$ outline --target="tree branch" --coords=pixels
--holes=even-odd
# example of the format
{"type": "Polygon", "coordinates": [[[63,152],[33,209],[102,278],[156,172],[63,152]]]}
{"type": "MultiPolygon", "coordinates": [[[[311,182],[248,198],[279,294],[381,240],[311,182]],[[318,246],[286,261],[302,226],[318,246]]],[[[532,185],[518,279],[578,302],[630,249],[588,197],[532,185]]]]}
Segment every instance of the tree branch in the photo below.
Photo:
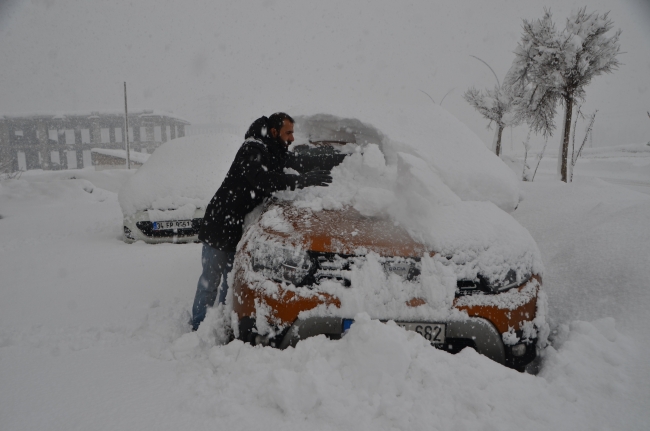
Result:
{"type": "Polygon", "coordinates": [[[419,90],[429,97],[434,104],[436,104],[433,98],[426,92],[423,90],[419,90]]]}
{"type": "Polygon", "coordinates": [[[498,78],[496,74],[492,68],[490,67],[488,63],[487,63],[483,60],[473,55],[469,55],[472,57],[480,61],[488,67],[492,72],[497,82],[498,87],[500,87],[500,83],[498,78]]]}

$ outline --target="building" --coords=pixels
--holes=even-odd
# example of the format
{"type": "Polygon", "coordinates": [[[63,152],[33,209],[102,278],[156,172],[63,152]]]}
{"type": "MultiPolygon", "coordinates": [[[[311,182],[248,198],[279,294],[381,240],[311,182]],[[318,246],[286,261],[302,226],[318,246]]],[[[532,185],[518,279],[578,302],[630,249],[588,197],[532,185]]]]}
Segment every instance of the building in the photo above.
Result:
{"type": "MultiPolygon", "coordinates": [[[[91,112],[87,114],[0,116],[0,171],[9,172],[41,168],[47,170],[70,169],[92,166],[91,148],[125,149],[124,122],[124,114],[91,112]]],[[[133,151],[150,153],[165,141],[185,136],[185,129],[190,123],[184,120],[149,110],[129,113],[129,137],[130,147],[133,151]]]]}

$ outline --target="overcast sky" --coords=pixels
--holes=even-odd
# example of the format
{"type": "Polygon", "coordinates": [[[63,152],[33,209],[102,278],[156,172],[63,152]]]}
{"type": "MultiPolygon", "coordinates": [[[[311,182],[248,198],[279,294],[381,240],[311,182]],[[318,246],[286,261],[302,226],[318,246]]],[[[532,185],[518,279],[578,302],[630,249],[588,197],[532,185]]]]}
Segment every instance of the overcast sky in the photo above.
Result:
{"type": "MultiPolygon", "coordinates": [[[[256,117],[279,110],[291,111],[292,107],[334,100],[347,104],[388,104],[424,106],[433,102],[421,91],[425,91],[437,102],[451,89],[442,106],[459,118],[489,144],[494,133],[485,129],[487,123],[460,97],[468,87],[491,88],[496,82],[489,69],[469,55],[477,55],[490,64],[502,80],[513,61],[513,52],[520,37],[522,20],[542,17],[544,7],[550,7],[559,26],[573,9],[586,5],[589,11],[609,12],[617,28],[622,28],[622,67],[612,74],[597,77],[587,89],[586,112],[599,108],[594,135],[594,145],[610,145],[650,141],[650,33],[650,0],[517,0],[417,1],[314,1],[116,0],[0,0],[0,114],[123,109],[122,81],[128,82],[130,108],[167,110],[194,123],[233,123],[244,129],[256,117]]],[[[515,149],[520,148],[526,129],[520,126],[513,135],[515,149]]],[[[505,132],[505,154],[511,150],[510,131],[505,132]]],[[[558,131],[551,142],[559,141],[558,131]]]]}

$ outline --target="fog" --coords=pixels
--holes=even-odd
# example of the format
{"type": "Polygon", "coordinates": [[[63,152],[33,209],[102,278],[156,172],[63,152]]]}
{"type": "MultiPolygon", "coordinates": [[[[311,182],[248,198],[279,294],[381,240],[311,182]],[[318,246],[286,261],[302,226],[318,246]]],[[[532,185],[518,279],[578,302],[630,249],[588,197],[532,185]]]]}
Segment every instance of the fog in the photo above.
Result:
{"type": "MultiPolygon", "coordinates": [[[[243,129],[256,117],[282,109],[294,114],[303,106],[342,104],[349,106],[412,105],[426,109],[434,101],[438,104],[447,93],[443,106],[471,128],[488,145],[494,132],[486,129],[487,122],[461,98],[467,87],[490,88],[496,83],[491,70],[470,55],[486,60],[502,80],[514,57],[512,53],[520,37],[522,20],[542,17],[544,7],[550,7],[560,27],[571,10],[585,5],[578,1],[549,0],[545,2],[512,0],[446,2],[416,1],[411,3],[366,1],[291,2],[287,1],[230,2],[199,0],[183,1],[123,1],[47,0],[15,1],[0,0],[0,61],[0,114],[8,115],[33,112],[116,111],[123,109],[122,81],[128,82],[130,108],[164,110],[192,122],[230,124],[243,129]]],[[[587,10],[609,11],[616,28],[621,28],[622,67],[611,75],[597,76],[587,90],[586,113],[599,108],[593,138],[595,147],[650,141],[650,50],[650,3],[646,0],[591,0],[587,10]]],[[[526,127],[504,132],[504,153],[521,150],[526,127]]],[[[551,147],[560,139],[556,132],[551,147]]]]}

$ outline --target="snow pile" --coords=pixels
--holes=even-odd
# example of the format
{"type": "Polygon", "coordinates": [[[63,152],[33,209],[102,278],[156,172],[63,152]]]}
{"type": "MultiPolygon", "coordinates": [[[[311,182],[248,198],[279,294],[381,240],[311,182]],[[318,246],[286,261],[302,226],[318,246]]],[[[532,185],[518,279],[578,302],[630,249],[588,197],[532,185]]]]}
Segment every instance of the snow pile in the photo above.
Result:
{"type": "MultiPolygon", "coordinates": [[[[578,166],[581,160],[586,159],[616,158],[616,157],[632,159],[632,158],[637,159],[638,162],[642,162],[645,157],[650,157],[650,142],[646,143],[642,143],[618,145],[611,146],[593,147],[586,146],[582,149],[577,164],[578,166]]],[[[545,155],[552,157],[557,157],[559,151],[555,148],[547,148],[545,155]]],[[[575,151],[579,150],[579,146],[577,143],[575,151]]],[[[606,171],[612,169],[603,169],[606,171]]]]}
{"type": "MultiPolygon", "coordinates": [[[[90,201],[95,202],[104,202],[111,194],[103,189],[94,187],[93,183],[83,178],[77,178],[69,174],[69,178],[59,175],[60,179],[54,176],[48,175],[49,179],[40,178],[36,181],[12,181],[2,185],[3,191],[3,197],[10,205],[14,201],[22,201],[26,200],[33,201],[41,205],[56,205],[60,206],[67,205],[71,203],[80,204],[90,201]]],[[[34,174],[29,177],[34,178],[34,174]]]]}
{"type": "Polygon", "coordinates": [[[584,148],[581,153],[581,157],[586,158],[620,157],[629,157],[650,156],[650,142],[646,144],[630,144],[607,147],[589,148],[584,148]]]}
{"type": "MultiPolygon", "coordinates": [[[[455,317],[463,320],[467,318],[452,308],[456,287],[456,278],[453,272],[440,263],[427,256],[422,256],[419,280],[412,282],[405,280],[397,274],[387,274],[384,268],[385,265],[398,262],[387,262],[374,253],[369,253],[361,264],[352,266],[351,275],[352,290],[334,282],[322,283],[319,289],[341,299],[342,308],[329,310],[331,314],[343,317],[351,317],[363,311],[371,313],[373,318],[382,319],[397,319],[405,321],[430,320],[450,320],[455,317]],[[414,298],[424,299],[427,303],[416,307],[404,306],[414,298]]],[[[322,310],[314,309],[304,313],[305,317],[312,315],[322,315],[322,310]]]]}
{"type": "MultiPolygon", "coordinates": [[[[19,178],[29,183],[50,182],[54,184],[64,184],[57,181],[64,180],[85,179],[92,183],[95,188],[99,188],[116,193],[123,185],[128,178],[136,172],[136,170],[129,170],[119,169],[100,171],[95,171],[94,167],[80,169],[52,171],[31,170],[23,172],[19,178]]],[[[9,182],[4,184],[8,185],[13,183],[9,182]]]]}
{"type": "MultiPolygon", "coordinates": [[[[397,163],[397,153],[404,152],[424,160],[432,171],[437,173],[444,184],[463,200],[480,201],[490,201],[509,213],[515,209],[521,199],[518,179],[502,161],[486,148],[485,144],[464,124],[438,105],[432,105],[424,111],[416,107],[394,106],[364,106],[362,110],[357,106],[335,104],[330,107],[324,105],[319,107],[319,112],[331,112],[338,116],[322,114],[296,116],[296,143],[320,140],[345,140],[364,145],[368,143],[377,144],[386,157],[386,161],[392,165],[397,163]]],[[[295,108],[299,112],[309,112],[308,108],[295,108]]]]}
{"type": "MultiPolygon", "coordinates": [[[[362,313],[340,341],[331,341],[322,336],[301,341],[296,347],[281,351],[271,348],[254,347],[235,341],[227,345],[210,347],[212,342],[207,332],[189,333],[178,339],[170,349],[175,357],[189,364],[207,356],[209,369],[196,374],[185,383],[198,393],[189,406],[194,416],[216,417],[223,428],[255,429],[262,425],[271,429],[289,426],[307,426],[311,429],[362,429],[382,430],[401,429],[420,430],[461,428],[466,429],[538,430],[559,429],[583,430],[608,429],[620,420],[610,415],[612,404],[624,394],[629,378],[625,371],[631,342],[617,332],[611,319],[591,323],[575,322],[562,328],[558,336],[558,348],[548,348],[545,354],[547,364],[538,377],[518,373],[497,364],[469,349],[453,356],[433,348],[418,334],[401,329],[392,322],[382,323],[362,313]]],[[[215,318],[213,309],[207,319],[215,318]]]]}
{"type": "Polygon", "coordinates": [[[393,221],[406,229],[414,239],[439,254],[438,260],[455,268],[458,278],[474,280],[479,272],[492,282],[503,279],[509,270],[515,270],[520,281],[532,271],[539,274],[543,273],[543,266],[537,246],[528,232],[509,215],[490,202],[464,202],[444,183],[439,172],[422,159],[406,153],[397,152],[397,165],[387,164],[378,145],[368,144],[363,147],[359,147],[338,166],[332,170],[333,183],[328,187],[311,187],[303,189],[276,193],[279,198],[293,201],[296,206],[316,211],[341,209],[345,206],[352,206],[363,215],[371,217],[389,216],[393,221]]]}
{"type": "MultiPolygon", "coordinates": [[[[206,324],[191,334],[188,322],[201,266],[200,244],[126,245],[120,240],[122,215],[114,191],[134,172],[79,170],[50,172],[28,171],[19,179],[0,182],[0,367],[0,430],[133,429],[312,429],[316,430],[365,429],[571,430],[646,430],[649,417],[650,295],[647,281],[650,277],[650,200],[648,196],[578,174],[575,184],[565,184],[539,175],[535,182],[524,184],[527,198],[513,215],[535,236],[547,265],[543,285],[549,297],[548,317],[554,324],[552,347],[545,350],[536,376],[511,371],[468,349],[454,356],[432,349],[416,334],[360,316],[342,341],[331,341],[321,337],[301,341],[296,348],[283,351],[234,343],[221,346],[222,334],[214,333],[219,308],[209,310],[206,324]],[[86,182],[68,179],[72,176],[92,182],[93,193],[85,191],[86,182]]],[[[611,163],[609,175],[621,174],[626,167],[611,163]]],[[[649,169],[636,179],[649,181],[649,169]]]]}
{"type": "MultiPolygon", "coordinates": [[[[417,265],[420,271],[419,279],[411,281],[396,273],[389,273],[384,269],[388,265],[408,264],[409,259],[394,259],[381,257],[375,253],[370,252],[362,256],[350,258],[349,269],[343,270],[342,274],[350,281],[351,288],[336,280],[323,280],[311,290],[288,283],[283,283],[281,289],[292,292],[299,297],[309,297],[320,296],[324,293],[340,299],[340,307],[322,304],[300,314],[301,318],[316,316],[333,316],[350,318],[361,312],[366,312],[374,319],[410,321],[427,320],[437,321],[464,320],[468,317],[452,307],[456,290],[456,276],[450,268],[428,256],[423,256],[417,265]],[[426,303],[412,307],[406,305],[414,299],[424,299],[426,303]]],[[[265,295],[276,296],[281,292],[278,283],[269,281],[266,274],[252,270],[249,260],[240,257],[234,267],[244,264],[244,275],[249,286],[262,291],[265,295]]],[[[263,303],[255,303],[256,311],[257,331],[262,334],[275,334],[286,328],[286,324],[276,319],[272,311],[263,303]]],[[[226,313],[230,311],[234,297],[231,289],[226,300],[226,313]]],[[[262,247],[249,251],[256,257],[262,247]]],[[[272,255],[277,257],[279,249],[274,249],[272,255]]],[[[234,273],[229,281],[233,282],[234,273]]]]}
{"type": "MultiPolygon", "coordinates": [[[[180,216],[193,215],[193,208],[204,208],[220,186],[243,140],[235,135],[225,134],[214,135],[200,135],[175,139],[161,145],[127,182],[119,193],[119,202],[125,216],[133,215],[138,211],[151,209],[160,211],[177,210],[182,207],[180,216]]],[[[166,220],[164,214],[158,213],[156,220],[166,220]]]]}

